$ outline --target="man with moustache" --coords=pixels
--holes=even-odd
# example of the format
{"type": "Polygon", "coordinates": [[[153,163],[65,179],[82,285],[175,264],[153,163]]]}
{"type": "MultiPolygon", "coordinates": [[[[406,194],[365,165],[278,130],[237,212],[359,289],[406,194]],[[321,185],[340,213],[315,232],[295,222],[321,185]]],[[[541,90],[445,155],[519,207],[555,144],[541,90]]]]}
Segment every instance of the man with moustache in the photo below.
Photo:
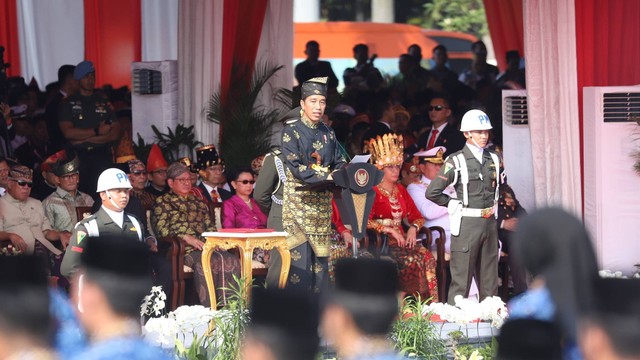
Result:
{"type": "MultiPolygon", "coordinates": [[[[287,287],[295,288],[319,292],[327,283],[328,263],[331,229],[332,195],[330,191],[296,191],[297,187],[318,183],[332,178],[331,173],[345,165],[345,160],[339,149],[334,131],[321,122],[326,106],[327,84],[328,78],[312,78],[303,84],[301,90],[302,98],[300,102],[301,109],[300,118],[286,123],[282,133],[282,152],[285,158],[286,176],[283,199],[283,228],[288,234],[287,242],[291,251],[291,265],[287,287]]],[[[268,272],[281,271],[279,264],[272,263],[268,272]]]]}

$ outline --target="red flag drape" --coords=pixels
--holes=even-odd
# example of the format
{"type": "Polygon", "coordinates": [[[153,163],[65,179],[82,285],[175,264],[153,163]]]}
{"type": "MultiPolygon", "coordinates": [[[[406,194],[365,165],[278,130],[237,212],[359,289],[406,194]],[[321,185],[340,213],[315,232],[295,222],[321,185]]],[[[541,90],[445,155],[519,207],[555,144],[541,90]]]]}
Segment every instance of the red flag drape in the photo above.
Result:
{"type": "Polygon", "coordinates": [[[246,66],[250,69],[253,69],[260,39],[268,0],[237,0],[224,2],[223,38],[221,66],[221,87],[223,90],[223,96],[231,81],[231,67],[235,64],[246,66]]]}
{"type": "Polygon", "coordinates": [[[117,88],[124,85],[131,86],[131,63],[141,59],[141,5],[140,0],[111,0],[107,1],[95,0],[84,0],[85,26],[85,58],[94,62],[96,69],[96,86],[110,84],[117,88]]]}
{"type": "Polygon", "coordinates": [[[523,6],[522,0],[483,0],[486,15],[496,58],[498,62],[498,65],[501,70],[506,70],[506,62],[505,55],[507,51],[514,50],[518,50],[521,56],[524,56],[523,6]]]}
{"type": "Polygon", "coordinates": [[[16,0],[0,0],[0,46],[5,47],[4,60],[11,65],[7,70],[7,76],[20,76],[20,51],[18,33],[18,24],[16,0]]]}

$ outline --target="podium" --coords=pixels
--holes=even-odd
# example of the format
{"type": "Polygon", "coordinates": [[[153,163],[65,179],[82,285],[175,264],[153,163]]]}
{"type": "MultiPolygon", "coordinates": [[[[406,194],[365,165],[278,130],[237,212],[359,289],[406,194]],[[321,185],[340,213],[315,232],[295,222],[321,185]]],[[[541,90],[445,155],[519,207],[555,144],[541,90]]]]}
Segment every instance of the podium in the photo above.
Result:
{"type": "MultiPolygon", "coordinates": [[[[333,180],[327,180],[295,188],[299,191],[332,191],[338,207],[343,223],[350,226],[354,238],[359,240],[366,236],[366,229],[368,218],[372,208],[375,197],[375,192],[373,187],[380,183],[384,175],[375,165],[368,163],[351,163],[344,166],[340,169],[332,173],[333,180]]],[[[357,258],[357,244],[354,240],[353,245],[353,255],[357,258]]]]}

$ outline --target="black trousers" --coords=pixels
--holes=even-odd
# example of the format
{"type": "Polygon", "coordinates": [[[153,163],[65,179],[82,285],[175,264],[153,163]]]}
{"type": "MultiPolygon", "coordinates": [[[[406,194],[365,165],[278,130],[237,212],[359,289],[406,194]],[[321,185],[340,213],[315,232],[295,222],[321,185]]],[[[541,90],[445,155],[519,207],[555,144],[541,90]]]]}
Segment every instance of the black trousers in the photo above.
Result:
{"type": "Polygon", "coordinates": [[[93,196],[96,192],[97,181],[100,174],[105,170],[113,165],[113,156],[112,147],[107,145],[102,146],[82,148],[75,148],[75,150],[79,159],[79,169],[80,175],[79,190],[93,196]]]}

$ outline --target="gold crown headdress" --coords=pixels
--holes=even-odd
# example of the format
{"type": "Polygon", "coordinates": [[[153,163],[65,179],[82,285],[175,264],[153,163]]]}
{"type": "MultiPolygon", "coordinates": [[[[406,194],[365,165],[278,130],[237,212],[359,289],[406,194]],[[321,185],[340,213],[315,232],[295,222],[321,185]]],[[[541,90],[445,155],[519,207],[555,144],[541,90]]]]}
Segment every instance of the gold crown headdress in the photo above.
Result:
{"type": "Polygon", "coordinates": [[[402,135],[390,134],[385,134],[385,135],[370,139],[368,145],[371,155],[371,162],[380,169],[386,166],[398,165],[402,165],[404,157],[403,156],[403,140],[402,135]]]}

